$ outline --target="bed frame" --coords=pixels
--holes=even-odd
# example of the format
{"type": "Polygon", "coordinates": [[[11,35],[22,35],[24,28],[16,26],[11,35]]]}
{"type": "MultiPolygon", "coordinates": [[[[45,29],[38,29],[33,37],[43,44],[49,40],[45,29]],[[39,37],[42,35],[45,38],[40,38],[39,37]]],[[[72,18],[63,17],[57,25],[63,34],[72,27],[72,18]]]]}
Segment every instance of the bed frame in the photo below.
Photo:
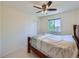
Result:
{"type": "MultiPolygon", "coordinates": [[[[29,54],[32,50],[38,57],[43,58],[48,58],[48,56],[47,56],[32,46],[30,40],[31,42],[31,37],[28,37],[28,47],[27,51],[29,54]]],[[[78,47],[79,47],[79,25],[73,25],[73,27],[74,37],[78,47]],[[77,31],[78,28],[78,33],[77,31]]]]}
{"type": "Polygon", "coordinates": [[[78,50],[79,48],[79,25],[75,25],[73,26],[74,34],[74,38],[77,44],[78,50]]]}
{"type": "Polygon", "coordinates": [[[28,47],[27,51],[29,54],[32,50],[38,57],[43,58],[48,58],[48,56],[47,56],[35,48],[31,45],[30,40],[31,42],[31,37],[28,37],[28,47]]]}

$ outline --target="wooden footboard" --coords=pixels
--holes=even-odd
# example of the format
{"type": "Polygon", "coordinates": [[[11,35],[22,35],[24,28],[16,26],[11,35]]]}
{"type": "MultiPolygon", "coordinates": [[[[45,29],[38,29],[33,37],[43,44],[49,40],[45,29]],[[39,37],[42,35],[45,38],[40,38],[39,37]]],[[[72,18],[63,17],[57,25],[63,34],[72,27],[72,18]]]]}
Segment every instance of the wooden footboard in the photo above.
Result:
{"type": "Polygon", "coordinates": [[[31,37],[28,37],[28,43],[27,41],[28,45],[27,52],[30,53],[31,48],[31,44],[30,43],[31,37]]]}
{"type": "Polygon", "coordinates": [[[28,47],[27,51],[29,54],[32,50],[38,57],[43,58],[48,58],[48,56],[47,56],[38,50],[32,46],[30,40],[31,42],[31,37],[28,37],[28,47]]]}

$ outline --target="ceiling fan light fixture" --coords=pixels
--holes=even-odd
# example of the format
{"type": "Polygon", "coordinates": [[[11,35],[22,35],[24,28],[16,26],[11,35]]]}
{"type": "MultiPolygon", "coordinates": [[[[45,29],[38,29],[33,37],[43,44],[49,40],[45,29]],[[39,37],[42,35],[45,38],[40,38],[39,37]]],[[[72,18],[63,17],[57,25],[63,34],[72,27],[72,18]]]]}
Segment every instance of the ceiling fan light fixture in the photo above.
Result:
{"type": "Polygon", "coordinates": [[[35,13],[40,13],[41,12],[43,14],[47,14],[48,11],[56,11],[58,9],[53,8],[49,8],[52,3],[52,1],[50,1],[46,4],[42,4],[42,6],[41,7],[35,6],[34,7],[39,9],[42,10],[35,13]]]}
{"type": "Polygon", "coordinates": [[[47,14],[47,9],[46,11],[42,11],[41,13],[43,14],[47,14]]]}
{"type": "Polygon", "coordinates": [[[47,13],[47,10],[45,10],[45,13],[47,13]]]}

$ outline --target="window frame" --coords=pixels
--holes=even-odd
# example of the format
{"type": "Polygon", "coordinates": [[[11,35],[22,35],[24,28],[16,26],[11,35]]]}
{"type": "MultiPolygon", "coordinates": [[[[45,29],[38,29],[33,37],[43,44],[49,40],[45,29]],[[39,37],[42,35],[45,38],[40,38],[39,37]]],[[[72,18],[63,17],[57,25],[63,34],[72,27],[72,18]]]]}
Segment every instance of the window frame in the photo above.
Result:
{"type": "Polygon", "coordinates": [[[61,25],[61,18],[57,18],[53,19],[49,19],[48,22],[48,31],[51,32],[61,32],[61,28],[62,24],[61,25]],[[50,30],[49,27],[49,21],[54,20],[54,27],[55,27],[55,20],[57,20],[60,19],[60,30],[56,31],[55,28],[54,29],[55,30],[50,30]]]}

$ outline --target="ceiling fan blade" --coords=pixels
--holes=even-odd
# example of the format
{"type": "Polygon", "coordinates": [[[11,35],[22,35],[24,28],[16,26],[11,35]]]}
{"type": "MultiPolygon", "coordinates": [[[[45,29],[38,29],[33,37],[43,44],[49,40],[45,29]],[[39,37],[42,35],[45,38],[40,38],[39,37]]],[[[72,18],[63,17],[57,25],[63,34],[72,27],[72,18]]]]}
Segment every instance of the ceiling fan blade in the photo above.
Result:
{"type": "Polygon", "coordinates": [[[41,9],[43,8],[36,6],[32,6],[39,9],[41,9]]]}
{"type": "Polygon", "coordinates": [[[52,1],[50,1],[47,3],[48,7],[52,4],[52,1]]]}
{"type": "Polygon", "coordinates": [[[40,13],[42,11],[39,11],[35,13],[40,13]]]}
{"type": "Polygon", "coordinates": [[[46,9],[49,11],[56,11],[58,9],[46,9]]]}

